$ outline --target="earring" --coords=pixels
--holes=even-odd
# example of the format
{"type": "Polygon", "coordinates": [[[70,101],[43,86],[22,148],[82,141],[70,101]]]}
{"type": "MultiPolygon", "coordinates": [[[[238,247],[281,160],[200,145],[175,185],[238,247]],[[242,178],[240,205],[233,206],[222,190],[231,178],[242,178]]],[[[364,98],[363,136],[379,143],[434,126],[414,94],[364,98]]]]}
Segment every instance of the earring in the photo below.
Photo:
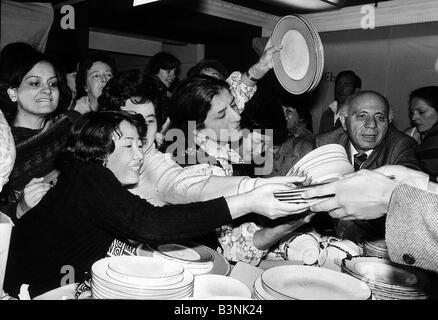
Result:
{"type": "Polygon", "coordinates": [[[9,88],[8,90],[7,88],[7,92],[9,96],[9,98],[10,98],[12,102],[17,102],[17,95],[15,90],[11,88],[9,88]]]}

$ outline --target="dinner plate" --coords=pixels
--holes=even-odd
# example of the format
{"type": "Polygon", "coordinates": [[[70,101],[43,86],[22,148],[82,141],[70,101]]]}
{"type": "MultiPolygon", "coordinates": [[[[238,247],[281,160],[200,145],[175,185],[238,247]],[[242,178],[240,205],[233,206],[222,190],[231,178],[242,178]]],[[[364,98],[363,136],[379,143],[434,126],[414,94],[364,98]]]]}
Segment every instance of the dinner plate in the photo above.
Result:
{"type": "Polygon", "coordinates": [[[101,285],[96,282],[91,282],[91,288],[93,296],[97,294],[102,297],[110,299],[145,299],[143,300],[152,299],[175,299],[192,296],[193,292],[193,286],[191,285],[187,287],[182,290],[167,292],[162,292],[155,290],[151,291],[147,293],[132,293],[121,290],[112,289],[108,287],[101,285]]]}
{"type": "Polygon", "coordinates": [[[118,257],[114,257],[108,263],[107,275],[114,280],[120,283],[145,286],[165,286],[180,283],[184,277],[183,273],[185,269],[180,265],[176,263],[164,261],[147,257],[131,256],[122,256],[118,257]]]}
{"type": "Polygon", "coordinates": [[[316,184],[323,183],[327,181],[337,180],[341,176],[349,174],[355,171],[353,167],[352,167],[350,163],[344,162],[339,162],[337,163],[329,164],[325,167],[317,168],[312,169],[314,170],[309,170],[308,175],[311,178],[312,184],[316,184]]]}
{"type": "Polygon", "coordinates": [[[321,80],[324,68],[324,51],[322,43],[322,41],[316,28],[311,22],[302,17],[298,16],[308,27],[312,33],[314,38],[317,51],[317,62],[318,60],[316,75],[312,85],[309,89],[308,91],[311,91],[315,89],[321,80]]]}
{"type": "MultiPolygon", "coordinates": [[[[113,278],[109,276],[107,272],[108,268],[108,264],[115,258],[121,258],[119,257],[110,257],[99,260],[92,265],[92,278],[94,282],[100,283],[106,287],[109,287],[115,289],[120,289],[124,291],[138,292],[140,293],[144,292],[148,292],[152,290],[163,291],[176,290],[181,289],[189,285],[193,280],[193,275],[189,270],[184,270],[183,275],[183,279],[177,283],[156,286],[155,282],[152,286],[148,283],[127,283],[113,278]]],[[[141,257],[147,259],[155,260],[154,258],[141,257]]]]}
{"type": "Polygon", "coordinates": [[[328,153],[326,154],[322,154],[321,156],[314,158],[303,165],[296,168],[302,171],[307,171],[312,168],[315,167],[320,166],[322,162],[329,161],[346,161],[348,162],[347,156],[341,153],[328,153]]]}
{"type": "Polygon", "coordinates": [[[240,281],[230,277],[221,275],[209,274],[196,276],[194,281],[193,298],[204,298],[214,296],[239,296],[243,298],[251,298],[251,291],[245,284],[240,281]]]}
{"type": "Polygon", "coordinates": [[[179,263],[185,268],[189,270],[196,275],[201,274],[212,274],[227,275],[230,273],[231,267],[229,263],[221,254],[214,250],[206,246],[197,244],[190,242],[181,242],[181,244],[194,250],[197,252],[203,252],[203,255],[200,257],[206,257],[205,252],[207,252],[211,257],[210,261],[204,262],[182,260],[179,260],[173,257],[161,254],[155,250],[154,253],[161,258],[171,260],[179,263]]]}
{"type": "Polygon", "coordinates": [[[164,263],[163,261],[147,257],[135,256],[120,256],[114,257],[108,261],[108,269],[118,274],[136,278],[164,278],[181,276],[184,270],[180,265],[173,263],[164,263]]]}
{"type": "Polygon", "coordinates": [[[75,299],[75,294],[78,283],[73,283],[75,284],[71,284],[54,289],[33,298],[33,300],[68,300],[75,299]]]}
{"type": "Polygon", "coordinates": [[[259,276],[254,283],[254,288],[253,286],[254,292],[254,298],[258,299],[259,300],[279,300],[274,296],[273,296],[264,289],[262,284],[261,277],[262,276],[259,276]]]}
{"type": "Polygon", "coordinates": [[[317,46],[311,30],[301,19],[295,16],[290,15],[282,18],[275,25],[271,38],[272,44],[276,46],[280,45],[284,48],[277,53],[273,55],[274,71],[281,85],[289,92],[293,94],[301,94],[307,91],[312,85],[316,75],[317,63],[317,46]]]}
{"type": "Polygon", "coordinates": [[[213,255],[207,250],[202,246],[193,243],[187,242],[181,242],[179,243],[172,243],[160,245],[153,247],[156,253],[164,256],[167,258],[174,259],[179,261],[194,262],[207,262],[212,261],[213,255]]]}
{"type": "Polygon", "coordinates": [[[305,168],[310,164],[322,158],[323,159],[329,158],[333,156],[340,156],[345,157],[348,161],[347,154],[345,149],[342,145],[336,144],[328,144],[317,148],[313,150],[307,154],[296,163],[289,171],[286,175],[291,175],[297,167],[298,169],[305,168]]]}
{"type": "Polygon", "coordinates": [[[344,259],[342,263],[343,269],[367,281],[378,283],[389,288],[401,287],[408,290],[409,287],[420,288],[430,288],[430,280],[424,273],[414,269],[398,265],[395,264],[386,259],[371,257],[354,257],[351,259],[344,259]]]}
{"type": "Polygon", "coordinates": [[[366,300],[371,298],[371,290],[366,284],[351,276],[338,272],[322,268],[307,266],[288,265],[276,267],[266,270],[261,276],[262,283],[273,292],[290,299],[307,300],[366,300]]]}

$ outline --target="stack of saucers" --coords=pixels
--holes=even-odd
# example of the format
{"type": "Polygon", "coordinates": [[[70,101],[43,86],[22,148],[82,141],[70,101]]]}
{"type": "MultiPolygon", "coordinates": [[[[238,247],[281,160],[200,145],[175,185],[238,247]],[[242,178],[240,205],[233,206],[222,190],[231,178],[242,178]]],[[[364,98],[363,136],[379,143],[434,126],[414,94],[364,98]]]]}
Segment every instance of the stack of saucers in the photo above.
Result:
{"type": "Polygon", "coordinates": [[[205,274],[211,274],[228,275],[230,271],[230,265],[226,259],[217,252],[206,246],[188,242],[181,242],[177,243],[172,243],[154,246],[149,246],[153,251],[153,255],[154,257],[180,264],[187,270],[191,271],[194,275],[205,274]]]}
{"type": "Polygon", "coordinates": [[[385,240],[364,240],[363,244],[362,244],[364,256],[375,257],[386,259],[389,259],[388,252],[388,251],[385,240]]]}
{"type": "Polygon", "coordinates": [[[371,292],[370,288],[351,276],[330,270],[311,266],[287,265],[271,268],[265,271],[262,274],[254,283],[254,298],[261,300],[364,300],[371,299],[371,292]]]}
{"type": "Polygon", "coordinates": [[[425,299],[429,298],[429,294],[431,287],[431,282],[427,275],[423,272],[417,269],[395,264],[386,259],[371,257],[354,257],[350,259],[344,259],[342,263],[342,272],[352,276],[365,283],[371,288],[374,297],[379,300],[398,300],[403,299],[410,300],[425,299]]]}
{"type": "Polygon", "coordinates": [[[91,287],[92,297],[98,299],[158,299],[162,300],[175,299],[184,299],[193,295],[193,291],[194,275],[189,271],[184,269],[181,265],[156,259],[151,257],[129,256],[116,256],[102,259],[94,263],[92,267],[92,276],[91,287]]]}

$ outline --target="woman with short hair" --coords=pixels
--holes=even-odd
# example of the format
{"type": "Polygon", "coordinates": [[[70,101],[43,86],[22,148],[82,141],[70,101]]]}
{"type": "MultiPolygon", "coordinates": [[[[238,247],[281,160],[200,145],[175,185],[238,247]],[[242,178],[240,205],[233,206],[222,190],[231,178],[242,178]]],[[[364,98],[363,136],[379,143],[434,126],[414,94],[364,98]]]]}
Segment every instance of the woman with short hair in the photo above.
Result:
{"type": "Polygon", "coordinates": [[[98,107],[98,103],[97,100],[106,84],[117,72],[115,62],[113,59],[106,55],[98,53],[92,53],[79,63],[79,65],[75,80],[76,82],[76,100],[72,107],[72,109],[82,114],[92,111],[96,111],[98,107]]]}
{"type": "Polygon", "coordinates": [[[438,91],[438,86],[429,86],[416,89],[410,94],[409,101],[409,108],[411,121],[414,125],[416,130],[419,134],[420,138],[420,143],[416,149],[416,155],[420,163],[421,168],[424,172],[428,173],[433,181],[437,181],[438,173],[438,91]]]}
{"type": "Polygon", "coordinates": [[[301,206],[283,203],[274,198],[273,192],[289,189],[286,185],[274,184],[263,186],[245,194],[203,202],[161,207],[156,207],[126,190],[128,186],[137,184],[143,157],[142,150],[142,141],[145,137],[146,127],[143,119],[140,115],[123,112],[91,112],[84,115],[73,126],[69,138],[61,175],[57,184],[49,190],[42,200],[26,214],[12,232],[4,286],[6,292],[16,297],[22,283],[29,284],[29,291],[32,297],[59,286],[64,275],[63,271],[66,266],[70,266],[74,272],[74,282],[84,280],[94,262],[106,256],[112,242],[116,239],[137,241],[142,243],[155,242],[159,243],[190,238],[202,235],[219,226],[253,211],[274,218],[287,215],[301,206]]]}

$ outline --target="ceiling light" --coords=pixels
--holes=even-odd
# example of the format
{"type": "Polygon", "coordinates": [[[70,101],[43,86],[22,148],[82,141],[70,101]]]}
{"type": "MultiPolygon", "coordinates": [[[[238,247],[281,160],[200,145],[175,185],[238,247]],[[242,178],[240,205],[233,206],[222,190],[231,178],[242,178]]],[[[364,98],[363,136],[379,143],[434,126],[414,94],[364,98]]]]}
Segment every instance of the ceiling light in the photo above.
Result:
{"type": "Polygon", "coordinates": [[[160,0],[134,0],[133,2],[133,6],[137,6],[145,4],[155,2],[160,0]]]}

